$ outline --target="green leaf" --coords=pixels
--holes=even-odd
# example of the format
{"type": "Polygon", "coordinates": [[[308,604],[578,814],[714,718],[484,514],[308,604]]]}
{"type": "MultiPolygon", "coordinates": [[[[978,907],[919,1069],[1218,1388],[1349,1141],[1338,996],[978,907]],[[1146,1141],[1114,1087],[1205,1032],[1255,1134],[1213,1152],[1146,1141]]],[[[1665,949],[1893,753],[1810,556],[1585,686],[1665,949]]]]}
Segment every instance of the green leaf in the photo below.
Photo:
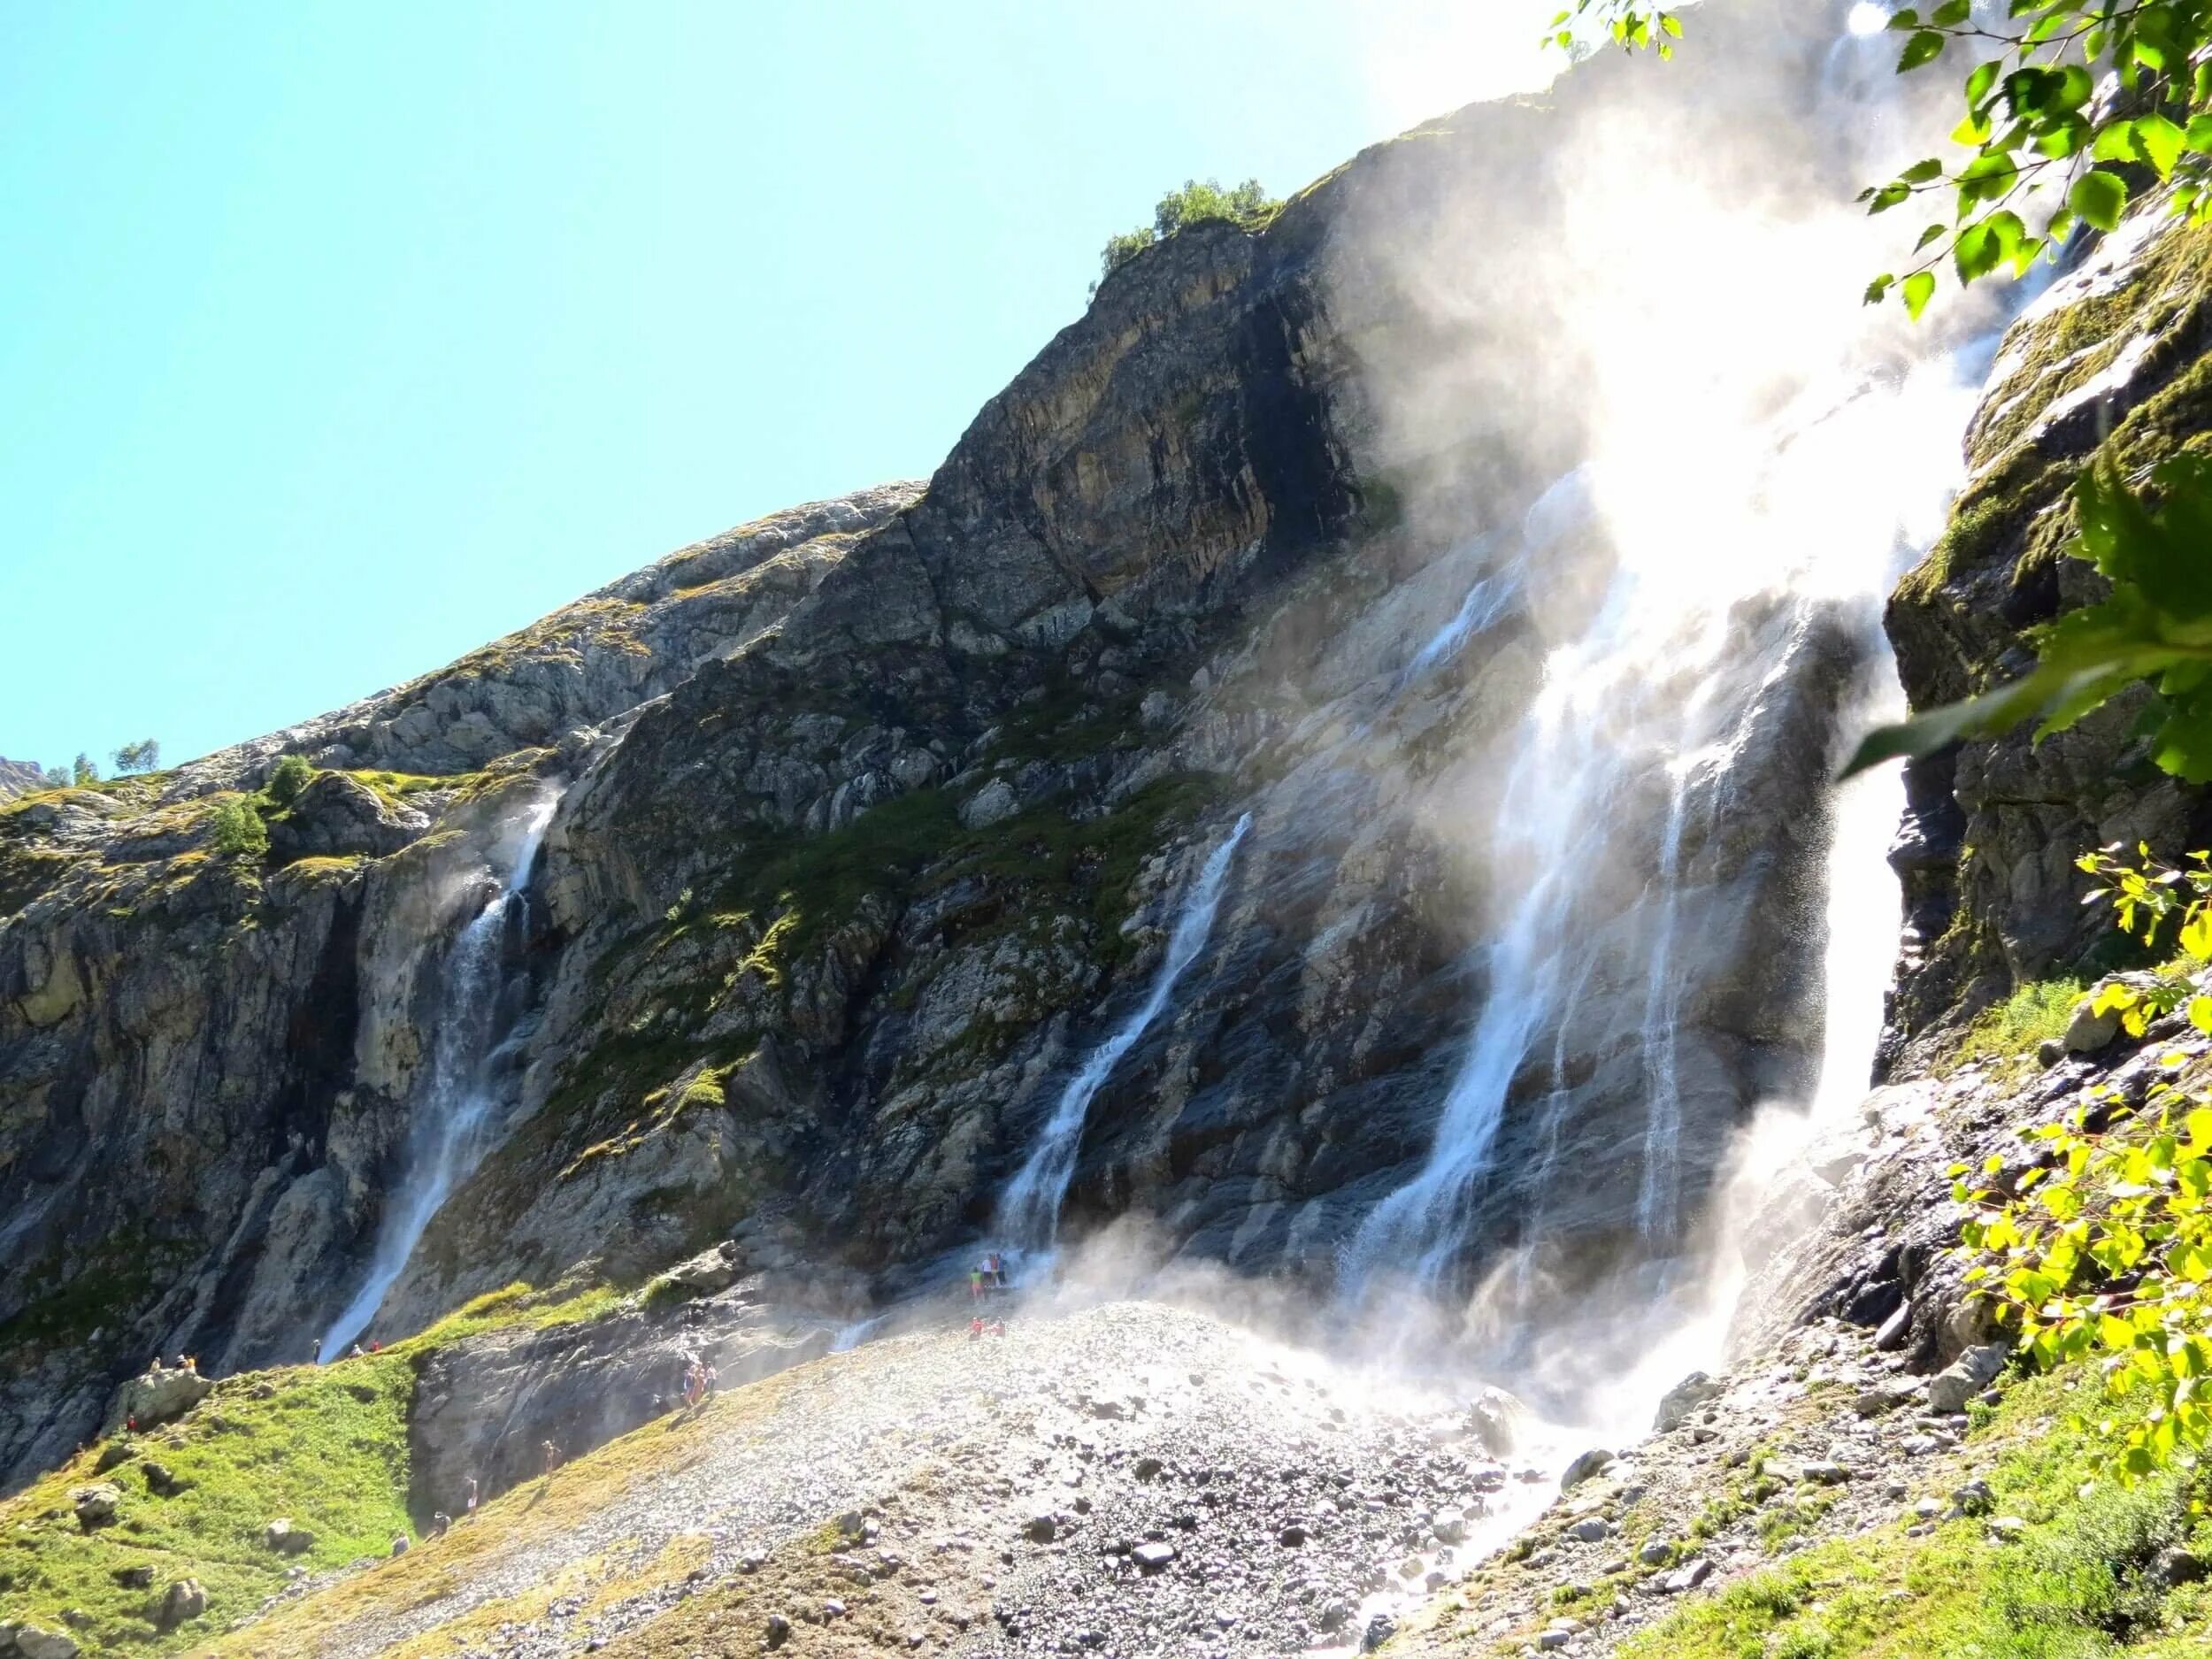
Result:
{"type": "Polygon", "coordinates": [[[2134,146],[2139,156],[2151,165],[2163,180],[2170,176],[2185,149],[2186,141],[2185,131],[2162,114],[2150,113],[2137,119],[2133,124],[2134,146]]]}
{"type": "Polygon", "coordinates": [[[2212,114],[2193,116],[2185,132],[2185,142],[2187,149],[2199,153],[2212,153],[2212,114]]]}
{"type": "Polygon", "coordinates": [[[1933,61],[1942,54],[1947,43],[1946,36],[1930,30],[1924,30],[1910,35],[1901,51],[1898,66],[1898,73],[1909,73],[1933,61]]]}
{"type": "Polygon", "coordinates": [[[2000,70],[1999,60],[1992,58],[1976,66],[1967,78],[1965,84],[1965,101],[1970,107],[1978,107],[1989,96],[1995,84],[2000,70]]]}
{"type": "Polygon", "coordinates": [[[2113,173],[2101,170],[2085,173],[2076,180],[2068,196],[2068,206],[2079,220],[2104,232],[2115,231],[2126,204],[2128,192],[2124,182],[2113,173]]]}
{"type": "Polygon", "coordinates": [[[1897,177],[1901,182],[1916,185],[1931,181],[1943,176],[1943,165],[1939,159],[1931,157],[1918,162],[1902,171],[1897,177]]]}
{"type": "Polygon", "coordinates": [[[1938,28],[1954,27],[1966,21],[1970,13],[1970,0],[1943,0],[1930,18],[1930,24],[1938,28]]]}
{"type": "Polygon", "coordinates": [[[1937,281],[1932,273],[1919,272],[1907,277],[1902,286],[1902,295],[1909,314],[1913,320],[1917,321],[1924,311],[1935,290],[1937,281]]]}
{"type": "Polygon", "coordinates": [[[1920,20],[1918,13],[1913,7],[1901,8],[1891,15],[1886,26],[1889,30],[1901,32],[1918,28],[1920,20]]]}
{"type": "Polygon", "coordinates": [[[1884,273],[1871,280],[1864,292],[1863,303],[1870,305],[1882,303],[1895,280],[1893,274],[1884,273]]]}
{"type": "Polygon", "coordinates": [[[2192,956],[2200,961],[2212,959],[2212,911],[2201,907],[2193,912],[2181,930],[2178,938],[2180,947],[2192,956]]]}
{"type": "Polygon", "coordinates": [[[1940,239],[1947,233],[1949,227],[1940,223],[1934,223],[1925,228],[1916,243],[1914,252],[1919,252],[1940,239]]]}

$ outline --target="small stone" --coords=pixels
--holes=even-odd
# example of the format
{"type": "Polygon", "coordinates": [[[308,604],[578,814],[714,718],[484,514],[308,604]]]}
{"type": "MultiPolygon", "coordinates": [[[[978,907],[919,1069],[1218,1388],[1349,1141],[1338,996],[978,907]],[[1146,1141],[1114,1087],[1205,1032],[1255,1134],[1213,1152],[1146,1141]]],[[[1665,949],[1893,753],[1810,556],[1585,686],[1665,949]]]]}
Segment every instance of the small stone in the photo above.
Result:
{"type": "MultiPolygon", "coordinates": [[[[131,1589],[147,1589],[151,1587],[155,1571],[151,1565],[141,1564],[112,1570],[110,1576],[114,1582],[122,1587],[131,1589]]],[[[4,1646],[0,1646],[0,1654],[7,1651],[4,1646]]]]}
{"type": "Polygon", "coordinates": [[[1363,1651],[1372,1651],[1389,1640],[1396,1629],[1394,1620],[1386,1613],[1379,1613],[1371,1617],[1363,1632],[1362,1646],[1363,1651]]]}
{"type": "Polygon", "coordinates": [[[168,1586],[157,1617],[157,1622],[163,1631],[169,1631],[204,1614],[208,1603],[204,1589],[196,1579],[187,1578],[173,1581],[168,1586]]]}
{"type": "Polygon", "coordinates": [[[2002,1371],[2009,1351],[2007,1344],[1995,1342],[1967,1348],[1952,1364],[1929,1381],[1928,1398],[1931,1412],[1946,1417],[1962,1411],[1971,1398],[1994,1381],[2002,1371]]]}
{"type": "Polygon", "coordinates": [[[1178,1552],[1174,1545],[1163,1541],[1155,1540],[1138,1545],[1130,1554],[1140,1568],[1148,1573],[1162,1571],[1177,1557],[1178,1552]]]}
{"type": "Polygon", "coordinates": [[[1435,1511],[1430,1520],[1430,1530],[1440,1541],[1448,1544],[1456,1544],[1464,1540],[1467,1530],[1467,1517],[1463,1510],[1454,1507],[1435,1511]]]}
{"type": "Polygon", "coordinates": [[[1141,1481],[1149,1481],[1160,1474],[1164,1466],[1161,1459],[1156,1456],[1147,1455],[1138,1459],[1133,1468],[1134,1478],[1141,1481]]]}
{"type": "Polygon", "coordinates": [[[1608,1522],[1598,1517],[1590,1517],[1576,1523],[1564,1530],[1563,1536],[1579,1543],[1594,1543],[1602,1541],[1611,1535],[1613,1529],[1608,1522]]]}
{"type": "Polygon", "coordinates": [[[1817,1485],[1830,1486],[1843,1484],[1849,1479],[1849,1471],[1844,1465],[1832,1462],[1815,1462],[1803,1464],[1799,1474],[1801,1480],[1817,1485]]]}
{"type": "Polygon", "coordinates": [[[833,1598],[826,1600],[823,1603],[823,1613],[826,1618],[835,1618],[843,1617],[848,1610],[846,1603],[840,1600],[833,1598]]]}
{"type": "Polygon", "coordinates": [[[1724,1392],[1724,1386],[1701,1370],[1690,1373],[1663,1396],[1656,1411],[1654,1426],[1655,1432],[1669,1432],[1682,1425],[1697,1409],[1724,1392]]]}
{"type": "Polygon", "coordinates": [[[1571,1640],[1571,1632],[1557,1629],[1548,1629],[1540,1632],[1536,1639],[1536,1646],[1541,1651],[1551,1652],[1565,1648],[1571,1640]]]}
{"type": "Polygon", "coordinates": [[[2117,1037],[2122,1018],[2116,1009],[2101,1014],[2094,1011],[2094,994],[2084,996],[2077,1005],[2062,1041],[2066,1050],[2078,1054],[2093,1053],[2109,1045],[2117,1037]]]}
{"type": "Polygon", "coordinates": [[[1968,1482],[1954,1491],[1951,1500],[1962,1513],[1969,1515],[1987,1514],[1993,1507],[1993,1494],[1985,1481],[1976,1479],[1968,1482]]]}
{"type": "Polygon", "coordinates": [[[1911,1513],[1919,1519],[1932,1521],[1942,1513],[1943,1506],[1939,1500],[1932,1497],[1923,1497],[1912,1506],[1911,1513]]]}
{"type": "Polygon", "coordinates": [[[2201,1581],[2206,1576],[2205,1563],[2196,1554],[2185,1548],[2173,1548],[2161,1552],[2153,1563],[2151,1575],[2155,1581],[2169,1587],[2201,1581]]]}
{"type": "Polygon", "coordinates": [[[1048,1510],[1033,1516],[1026,1524],[1025,1535],[1033,1542],[1041,1544],[1050,1543],[1056,1538],[1058,1527],[1056,1517],[1048,1510]]]}
{"type": "Polygon", "coordinates": [[[1878,1351],[1893,1351],[1902,1347],[1909,1335],[1912,1313],[1911,1304],[1908,1302],[1901,1304],[1878,1328],[1874,1340],[1874,1345],[1878,1351]]]}
{"type": "Polygon", "coordinates": [[[1900,1444],[1900,1449],[1908,1455],[1919,1456],[1930,1455],[1940,1449],[1942,1442],[1935,1437],[1924,1432],[1906,1437],[1900,1444]]]}
{"type": "Polygon", "coordinates": [[[50,1632],[23,1624],[16,1629],[14,1636],[15,1652],[24,1659],[76,1659],[81,1649],[75,1640],[65,1633],[50,1632]]]}
{"type": "Polygon", "coordinates": [[[1309,1534],[1307,1527],[1299,1522],[1292,1522],[1283,1525],[1278,1532],[1278,1541],[1283,1545],[1294,1547],[1302,1545],[1308,1541],[1309,1534]]]}
{"type": "Polygon", "coordinates": [[[1595,1476],[1609,1463],[1614,1460],[1614,1454],[1605,1449],[1593,1448],[1579,1455],[1569,1464],[1560,1479],[1560,1489],[1564,1492],[1595,1476]]]}
{"type": "Polygon", "coordinates": [[[764,1642],[767,1647],[772,1648],[781,1647],[789,1638],[792,1627],[789,1619],[779,1612],[769,1617],[764,1624],[764,1642]]]}
{"type": "Polygon", "coordinates": [[[1712,1564],[1709,1558],[1701,1556],[1693,1559],[1667,1576],[1664,1581],[1664,1592],[1669,1594],[1679,1594],[1695,1589],[1709,1578],[1712,1571],[1712,1564]]]}
{"type": "Polygon", "coordinates": [[[1675,1547],[1671,1541],[1662,1539],[1655,1539],[1646,1543],[1638,1552],[1638,1560],[1647,1566],[1655,1568],[1667,1566],[1674,1559],[1675,1547]]]}
{"type": "Polygon", "coordinates": [[[1993,1537],[2003,1542],[2016,1541],[2025,1535],[2028,1525],[2021,1517],[1998,1517],[1988,1522],[1988,1529],[1993,1537]]]}
{"type": "Polygon", "coordinates": [[[307,1553],[314,1548],[315,1535],[306,1529],[296,1526],[288,1518],[280,1517],[271,1521],[265,1526],[263,1539],[265,1547],[280,1554],[297,1555],[307,1553]]]}

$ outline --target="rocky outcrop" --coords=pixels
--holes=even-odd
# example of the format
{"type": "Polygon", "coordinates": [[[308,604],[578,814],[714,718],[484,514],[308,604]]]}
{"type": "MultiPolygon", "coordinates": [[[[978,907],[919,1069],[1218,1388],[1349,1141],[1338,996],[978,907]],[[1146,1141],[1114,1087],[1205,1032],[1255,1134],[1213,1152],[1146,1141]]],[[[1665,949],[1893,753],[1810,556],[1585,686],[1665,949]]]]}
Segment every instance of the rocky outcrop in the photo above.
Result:
{"type": "MultiPolygon", "coordinates": [[[[2212,422],[2212,285],[2207,277],[2210,232],[2167,218],[2162,201],[2150,199],[2032,303],[2008,332],[1967,443],[1971,474],[1942,540],[1896,591],[1886,617],[1901,677],[1916,708],[1973,694],[2033,665],[2032,628],[2104,590],[2093,567],[2058,550],[2073,528],[2070,483],[2101,446],[2131,472],[2170,454],[2212,422]]],[[[2082,908],[2078,856],[2116,841],[2177,859],[2212,836],[2212,798],[2158,772],[2135,727],[2144,692],[2139,687],[2068,730],[2038,742],[2026,726],[1995,741],[1966,742],[1908,769],[1912,809],[1892,858],[1907,884],[1908,931],[1889,1048],[1892,1060],[1916,1064],[1940,1048],[1955,1023],[2026,982],[2105,965],[2115,941],[2104,914],[2082,908]]]]}
{"type": "Polygon", "coordinates": [[[542,1445],[549,1440],[572,1457],[685,1406],[686,1371],[694,1362],[714,1366],[717,1388],[733,1388],[828,1351],[839,1330],[864,1305],[864,1287],[831,1277],[803,1282],[756,1273],[710,1297],[628,1309],[580,1327],[494,1333],[440,1348],[420,1372],[409,1421],[412,1508],[425,1522],[435,1511],[460,1514],[471,1479],[486,1498],[543,1471],[542,1445]]]}
{"type": "Polygon", "coordinates": [[[42,768],[34,764],[11,760],[0,756],[0,803],[48,787],[42,768]]]}

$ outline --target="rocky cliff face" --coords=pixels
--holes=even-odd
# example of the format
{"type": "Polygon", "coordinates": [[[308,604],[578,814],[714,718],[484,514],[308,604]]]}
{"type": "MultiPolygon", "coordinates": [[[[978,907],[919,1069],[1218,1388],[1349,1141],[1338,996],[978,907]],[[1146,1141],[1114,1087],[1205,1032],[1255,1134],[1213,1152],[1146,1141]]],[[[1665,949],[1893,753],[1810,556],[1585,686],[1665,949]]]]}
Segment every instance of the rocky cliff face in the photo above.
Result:
{"type": "MultiPolygon", "coordinates": [[[[1971,475],[1944,538],[1896,592],[1887,615],[1901,674],[1916,707],[1967,695],[2033,665],[2032,627],[2099,595],[2103,581],[2090,565],[2058,550],[2073,528],[2070,483],[2101,445],[2131,472],[2201,440],[2212,415],[2212,300],[2205,229],[2174,225],[2154,201],[2056,281],[2007,333],[1967,443],[1971,475]]],[[[1959,1019],[2032,981],[2104,966],[2116,941],[2102,913],[2083,910],[2077,856],[2105,844],[2145,842],[2170,860],[2204,845],[2212,830],[2212,801],[2156,770],[2134,727],[2147,688],[2137,687],[2067,732],[2037,743],[2026,727],[1996,741],[1966,743],[1909,770],[1911,810],[1892,860],[1906,879],[1909,920],[1889,1048],[1909,1066],[1933,1054],[1959,1019]]]]}
{"type": "Polygon", "coordinates": [[[42,769],[34,764],[14,761],[0,757],[0,801],[9,800],[46,787],[42,769]]]}
{"type": "MultiPolygon", "coordinates": [[[[585,1271],[631,1284],[720,1240],[738,1269],[829,1263],[893,1289],[926,1280],[987,1224],[992,1201],[1080,1058],[1141,1002],[1193,872],[1243,810],[1253,816],[1207,947],[1093,1102],[1070,1196],[1069,1227],[1139,1214],[1169,1250],[1324,1277],[1358,1220],[1419,1165],[1493,982],[1476,941],[1510,881],[1469,848],[1578,587],[1525,537],[1537,580],[1479,606],[1500,547],[1586,443],[1575,357],[1518,349],[1552,302],[1524,261],[1569,209],[1566,127],[1610,96],[1605,68],[1553,104],[1479,108],[1367,153],[1293,200],[1263,233],[1202,224],[1130,263],[974,422],[934,478],[793,511],[680,553],[426,679],[166,774],[32,796],[0,818],[0,1467],[34,1468],[74,1440],[150,1348],[193,1349],[211,1371],[308,1355],[403,1198],[441,1019],[442,963],[512,860],[525,805],[559,795],[532,887],[500,964],[507,1008],[486,1152],[430,1222],[371,1330],[408,1331],[482,1290],[585,1271]],[[319,769],[269,820],[268,853],[221,851],[215,820],[288,753],[319,769]],[[1468,247],[1468,204],[1511,201],[1517,236],[1468,247]],[[1429,303],[1443,252],[1479,306],[1429,303]]],[[[1678,835],[1655,771],[1602,805],[1622,828],[1603,874],[1632,892],[1666,868],[1681,897],[1604,918],[1578,1007],[1505,1091],[1494,1179],[1475,1194],[1469,1259],[1539,1232],[1564,1257],[1646,1236],[1642,979],[1655,929],[1676,930],[1684,1215],[1753,1102],[1804,1079],[1817,1048],[1807,876],[1827,833],[1817,786],[1864,634],[1842,611],[1752,606],[1730,620],[1765,652],[1678,835]]],[[[1680,116],[1727,133],[1759,100],[1691,72],[1673,84],[1680,116]]]]}

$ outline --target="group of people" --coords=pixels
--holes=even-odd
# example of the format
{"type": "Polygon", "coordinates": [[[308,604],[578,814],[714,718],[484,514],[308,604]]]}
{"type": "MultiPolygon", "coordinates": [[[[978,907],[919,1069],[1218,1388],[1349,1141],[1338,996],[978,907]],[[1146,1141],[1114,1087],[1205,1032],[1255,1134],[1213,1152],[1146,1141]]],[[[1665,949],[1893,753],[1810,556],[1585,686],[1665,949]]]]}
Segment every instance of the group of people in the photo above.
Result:
{"type": "MultiPolygon", "coordinates": [[[[196,1356],[181,1354],[177,1356],[173,1370],[195,1376],[198,1375],[196,1356]]],[[[149,1374],[162,1374],[172,1367],[165,1367],[161,1355],[157,1354],[152,1357],[149,1368],[149,1374]]]]}
{"type": "Polygon", "coordinates": [[[715,1366],[695,1356],[688,1356],[685,1367],[682,1394],[683,1404],[687,1408],[696,1407],[715,1394],[718,1380],[715,1366]]]}
{"type": "Polygon", "coordinates": [[[988,1294],[1004,1292],[1010,1288],[1002,1255],[995,1250],[986,1253],[970,1271],[971,1301],[979,1302],[988,1294]]]}

